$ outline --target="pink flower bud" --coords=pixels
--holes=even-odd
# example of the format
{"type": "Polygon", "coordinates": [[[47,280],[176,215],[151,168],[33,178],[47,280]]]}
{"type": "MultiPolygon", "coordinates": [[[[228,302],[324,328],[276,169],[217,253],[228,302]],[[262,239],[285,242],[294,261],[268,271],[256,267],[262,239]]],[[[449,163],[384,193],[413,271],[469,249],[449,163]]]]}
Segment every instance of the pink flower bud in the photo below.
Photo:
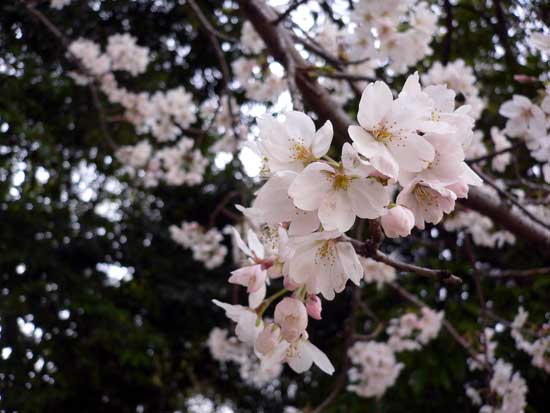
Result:
{"type": "Polygon", "coordinates": [[[319,320],[323,317],[321,317],[322,307],[322,303],[319,297],[315,295],[308,295],[306,302],[306,306],[307,312],[310,317],[314,319],[319,320]]]}
{"type": "Polygon", "coordinates": [[[275,322],[281,326],[281,333],[283,338],[290,343],[296,341],[307,328],[308,320],[308,316],[306,308],[302,301],[295,298],[286,297],[277,304],[274,314],[275,322]]]}
{"type": "Polygon", "coordinates": [[[296,283],[287,275],[285,275],[283,283],[284,283],[285,290],[286,289],[290,291],[295,291],[300,285],[296,283]]]}
{"type": "Polygon", "coordinates": [[[273,323],[268,323],[265,327],[260,333],[257,337],[254,346],[256,351],[264,355],[270,353],[276,346],[280,340],[281,329],[277,325],[273,323]]]}
{"type": "Polygon", "coordinates": [[[387,237],[392,238],[403,236],[408,236],[415,224],[415,218],[413,213],[407,208],[398,205],[389,209],[388,213],[381,218],[381,224],[387,237]]]}

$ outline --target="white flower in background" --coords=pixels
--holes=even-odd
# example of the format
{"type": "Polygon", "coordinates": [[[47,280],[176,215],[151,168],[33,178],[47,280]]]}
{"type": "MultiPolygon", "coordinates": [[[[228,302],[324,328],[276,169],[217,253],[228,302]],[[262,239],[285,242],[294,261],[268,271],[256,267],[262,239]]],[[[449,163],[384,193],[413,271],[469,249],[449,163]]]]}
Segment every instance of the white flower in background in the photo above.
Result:
{"type": "Polygon", "coordinates": [[[431,144],[418,134],[418,130],[427,124],[423,120],[426,115],[426,108],[423,101],[416,105],[412,105],[399,98],[395,100],[389,87],[380,81],[368,85],[362,95],[357,116],[360,126],[349,126],[349,134],[353,141],[353,145],[360,154],[366,157],[377,170],[390,177],[397,178],[400,170],[411,172],[418,172],[427,167],[429,163],[433,161],[435,153],[431,144]]]}
{"type": "Polygon", "coordinates": [[[531,46],[537,49],[546,54],[550,54],[550,34],[548,33],[537,32],[531,35],[528,40],[531,46]]]}
{"type": "Polygon", "coordinates": [[[133,76],[144,73],[149,62],[149,48],[137,46],[137,39],[127,33],[111,35],[108,39],[108,43],[106,49],[107,54],[111,61],[111,70],[120,70],[128,72],[133,76]]]}
{"type": "Polygon", "coordinates": [[[256,32],[253,26],[249,21],[245,21],[242,27],[240,42],[243,52],[247,53],[256,54],[260,53],[264,48],[264,44],[262,40],[256,32]]]}
{"type": "MultiPolygon", "coordinates": [[[[490,131],[492,140],[494,144],[494,150],[499,151],[510,147],[510,143],[502,131],[495,127],[492,127],[490,131]]],[[[494,170],[500,172],[504,172],[506,168],[511,162],[511,152],[507,152],[493,158],[491,165],[494,170]]]]}
{"type": "Polygon", "coordinates": [[[293,111],[285,113],[285,120],[281,122],[277,121],[274,117],[266,115],[257,120],[260,131],[260,140],[258,145],[264,159],[270,171],[274,172],[288,170],[299,172],[306,166],[322,157],[329,150],[333,135],[332,124],[328,121],[317,132],[314,123],[305,113],[293,111]]]}
{"type": "Polygon", "coordinates": [[[422,81],[424,85],[445,85],[450,89],[463,96],[465,104],[471,107],[470,114],[476,119],[478,119],[485,106],[483,101],[479,96],[479,90],[476,84],[476,79],[472,68],[466,65],[463,60],[458,59],[444,66],[439,62],[435,62],[428,72],[422,76],[422,81]]]}
{"type": "Polygon", "coordinates": [[[80,38],[71,43],[68,48],[69,52],[81,61],[87,72],[85,75],[90,75],[99,77],[110,71],[110,65],[111,63],[108,57],[102,54],[99,45],[87,39],[80,38]]]}
{"type": "Polygon", "coordinates": [[[503,230],[496,230],[493,221],[489,218],[469,209],[468,211],[459,211],[454,213],[445,219],[443,224],[446,231],[456,231],[460,230],[471,235],[474,244],[481,246],[492,248],[499,248],[507,244],[511,245],[515,244],[515,236],[510,232],[503,230]]]}
{"type": "Polygon", "coordinates": [[[116,151],[115,156],[123,163],[135,169],[141,168],[145,166],[151,156],[152,152],[152,145],[146,140],[144,140],[133,146],[122,146],[116,151]]]}
{"type": "Polygon", "coordinates": [[[191,249],[193,253],[193,258],[197,261],[203,262],[207,269],[213,269],[220,266],[224,261],[227,254],[227,247],[221,244],[223,241],[223,236],[219,230],[212,228],[207,231],[196,222],[187,222],[183,221],[180,227],[173,225],[169,228],[172,239],[177,243],[187,249],[191,249]]]}
{"type": "Polygon", "coordinates": [[[313,294],[321,293],[326,299],[331,300],[335,297],[335,293],[343,290],[348,279],[359,285],[363,271],[357,255],[351,243],[337,240],[343,233],[336,231],[324,231],[291,239],[293,253],[285,264],[285,270],[293,281],[299,284],[305,284],[308,293],[313,294]]]}
{"type": "Polygon", "coordinates": [[[525,381],[518,372],[513,373],[513,368],[511,364],[505,362],[500,358],[493,367],[493,375],[490,382],[490,388],[498,397],[495,405],[491,404],[486,404],[480,408],[480,413],[522,413],[527,405],[526,400],[527,387],[525,381]]]}
{"type": "Polygon", "coordinates": [[[546,373],[550,373],[550,335],[538,335],[534,334],[536,340],[530,341],[524,337],[525,325],[529,314],[521,307],[520,307],[517,314],[512,323],[511,330],[511,334],[518,349],[523,351],[531,356],[532,365],[538,368],[543,369],[546,373]]]}
{"type": "Polygon", "coordinates": [[[50,0],[50,7],[59,10],[68,5],[73,1],[71,0],[50,0]]]}
{"type": "Polygon", "coordinates": [[[383,263],[376,261],[371,258],[367,258],[360,256],[359,259],[364,271],[364,279],[366,283],[372,283],[376,282],[378,289],[382,287],[384,283],[393,282],[396,278],[396,272],[395,268],[383,263]]]}
{"type": "MultiPolygon", "coordinates": [[[[361,218],[374,219],[382,215],[386,212],[385,208],[390,200],[385,187],[376,178],[369,178],[366,172],[358,168],[347,168],[344,163],[337,168],[325,163],[315,162],[306,167],[296,178],[289,188],[288,192],[296,207],[306,211],[318,211],[319,219],[325,230],[337,230],[344,233],[353,226],[357,215],[361,218]]],[[[351,146],[348,144],[343,147],[352,150],[351,146]]]]}
{"type": "Polygon", "coordinates": [[[448,214],[454,210],[457,195],[452,191],[437,183],[426,182],[416,179],[408,184],[399,194],[396,201],[397,203],[406,207],[413,212],[415,219],[415,226],[420,229],[425,229],[425,222],[435,224],[439,223],[443,217],[444,213],[448,214]]]}
{"type": "Polygon", "coordinates": [[[212,300],[213,303],[225,310],[226,316],[233,321],[237,323],[235,330],[235,332],[238,338],[245,343],[253,345],[257,337],[263,329],[263,321],[257,316],[256,312],[247,307],[239,305],[233,305],[216,300],[212,300]]]}
{"type": "Polygon", "coordinates": [[[388,345],[396,352],[408,350],[418,350],[437,337],[441,328],[444,312],[436,312],[427,307],[421,308],[421,318],[413,313],[407,313],[397,319],[391,319],[386,331],[389,337],[388,341],[388,345]]]}
{"type": "Polygon", "coordinates": [[[282,369],[282,365],[274,365],[272,369],[268,370],[261,370],[258,359],[254,352],[254,348],[249,344],[241,342],[235,337],[228,337],[228,331],[224,329],[215,328],[211,331],[207,341],[207,345],[213,358],[222,363],[233,362],[239,366],[239,373],[242,380],[251,385],[258,388],[276,384],[275,379],[280,376],[282,369]]]}
{"type": "Polygon", "coordinates": [[[499,110],[500,114],[509,119],[506,123],[505,133],[512,137],[517,137],[529,132],[530,129],[536,128],[539,123],[545,124],[545,115],[541,108],[531,102],[527,97],[520,95],[514,95],[512,100],[508,100],[502,104],[499,110]]]}
{"type": "Polygon", "coordinates": [[[387,344],[370,341],[371,342],[357,342],[348,350],[348,354],[353,367],[348,372],[349,381],[353,384],[348,385],[347,389],[362,397],[379,397],[383,395],[389,387],[394,385],[404,365],[397,362],[393,351],[387,344]]]}

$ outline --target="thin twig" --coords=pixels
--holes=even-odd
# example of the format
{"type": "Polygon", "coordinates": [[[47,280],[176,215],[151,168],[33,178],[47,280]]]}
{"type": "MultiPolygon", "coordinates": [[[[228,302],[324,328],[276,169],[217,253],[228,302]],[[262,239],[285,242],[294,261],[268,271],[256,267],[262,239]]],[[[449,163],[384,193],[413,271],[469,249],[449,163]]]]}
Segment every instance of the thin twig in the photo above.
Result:
{"type": "Polygon", "coordinates": [[[486,155],[466,160],[467,163],[471,165],[471,164],[475,164],[484,161],[490,160],[497,156],[514,150],[517,149],[523,145],[523,142],[517,142],[515,144],[500,150],[494,151],[486,155]]]}
{"type": "Polygon", "coordinates": [[[491,277],[498,278],[513,277],[524,278],[540,276],[550,276],[550,267],[543,267],[539,268],[535,268],[522,270],[490,270],[487,274],[491,277]]]}

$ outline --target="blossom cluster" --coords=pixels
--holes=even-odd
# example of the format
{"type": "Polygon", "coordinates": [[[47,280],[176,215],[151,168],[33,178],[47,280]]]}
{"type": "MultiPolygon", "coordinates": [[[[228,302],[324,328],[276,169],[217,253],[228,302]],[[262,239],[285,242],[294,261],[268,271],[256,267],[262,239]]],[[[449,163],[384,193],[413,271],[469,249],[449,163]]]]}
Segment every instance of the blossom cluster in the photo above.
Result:
{"type": "Polygon", "coordinates": [[[196,109],[191,94],[181,87],[163,91],[134,93],[119,85],[113,71],[124,71],[133,76],[144,73],[150,61],[149,49],[137,45],[136,39],[128,34],[116,34],[109,37],[105,53],[102,53],[100,46],[94,42],[86,39],[78,39],[69,45],[69,53],[80,61],[84,69],[84,73],[72,73],[76,83],[84,85],[94,81],[111,103],[120,105],[125,111],[122,118],[134,125],[137,134],[151,134],[159,144],[176,141],[174,144],[162,147],[155,151],[150,143],[145,140],[135,145],[123,146],[117,150],[116,156],[126,167],[131,176],[138,176],[146,186],[157,186],[161,181],[171,185],[197,185],[201,183],[209,162],[199,149],[193,149],[195,145],[193,139],[183,136],[184,130],[197,120],[196,109]]]}
{"type": "Polygon", "coordinates": [[[228,251],[226,246],[222,245],[223,240],[223,236],[221,232],[215,228],[210,228],[207,232],[202,226],[196,222],[182,222],[180,227],[173,225],[169,228],[172,239],[183,247],[192,251],[194,259],[203,263],[207,269],[212,269],[218,267],[223,264],[228,251]]]}
{"type": "Polygon", "coordinates": [[[211,330],[207,341],[207,345],[213,358],[222,363],[233,362],[239,366],[239,373],[242,380],[251,385],[259,388],[273,382],[280,374],[282,370],[282,366],[276,364],[273,369],[267,370],[263,370],[259,368],[257,360],[254,356],[254,347],[240,341],[235,337],[228,337],[228,331],[216,327],[211,330]]]}
{"type": "Polygon", "coordinates": [[[492,402],[483,404],[483,398],[479,391],[470,386],[466,386],[466,393],[474,405],[481,406],[479,412],[482,413],[516,413],[524,412],[526,405],[526,398],[527,388],[526,383],[519,373],[513,371],[513,366],[499,358],[493,366],[493,373],[489,383],[490,393],[496,396],[492,402]]]}
{"type": "Polygon", "coordinates": [[[386,331],[389,337],[387,343],[368,341],[357,341],[347,352],[353,367],[348,371],[348,377],[351,383],[347,389],[362,397],[381,397],[389,387],[394,385],[404,365],[397,362],[396,353],[404,351],[418,350],[438,336],[442,324],[443,312],[438,313],[424,306],[421,310],[421,317],[414,313],[406,313],[401,318],[391,320],[386,331]]]}
{"type": "Polygon", "coordinates": [[[470,114],[474,119],[478,119],[485,106],[484,102],[479,95],[479,90],[476,84],[476,78],[471,67],[466,65],[463,60],[458,59],[443,66],[440,62],[435,62],[431,67],[429,71],[422,76],[422,82],[426,85],[446,85],[449,89],[453,90],[463,98],[465,104],[470,106],[470,114]]]}
{"type": "MultiPolygon", "coordinates": [[[[350,126],[349,131],[353,144],[344,144],[339,162],[327,156],[333,136],[332,124],[327,122],[317,129],[312,119],[302,112],[287,112],[282,120],[267,115],[258,119],[260,141],[252,145],[264,162],[263,172],[268,181],[258,190],[250,208],[238,207],[254,225],[265,230],[259,238],[253,230],[248,231],[246,243],[235,233],[236,242],[249,260],[231,274],[228,282],[246,287],[249,295],[248,307],[232,305],[215,301],[237,325],[236,333],[240,339],[254,345],[264,367],[287,362],[296,372],[303,372],[314,363],[330,374],[334,369],[326,356],[310,342],[307,330],[308,318],[321,318],[321,297],[331,301],[345,287],[349,279],[358,286],[372,264],[360,260],[351,241],[344,234],[354,226],[357,217],[370,220],[380,219],[381,226],[388,237],[407,236],[415,225],[423,230],[426,222],[438,223],[444,214],[453,211],[456,198],[467,196],[469,185],[480,185],[481,181],[464,162],[464,151],[472,135],[473,120],[468,114],[468,107],[455,108],[454,93],[443,86],[421,87],[418,74],[410,76],[396,100],[384,82],[369,83],[362,96],[357,117],[360,126],[350,126]],[[265,299],[267,288],[273,278],[283,278],[284,289],[265,299]],[[270,304],[289,293],[275,305],[274,321],[263,321],[263,315],[270,304]],[[391,196],[399,184],[401,189],[394,203],[391,196]]],[[[413,340],[424,345],[438,331],[442,316],[426,312],[421,319],[411,318],[410,333],[419,334],[413,340]]],[[[372,280],[387,281],[396,276],[393,272],[377,268],[381,276],[366,275],[372,280]]],[[[396,334],[405,330],[395,327],[396,334]]]]}
{"type": "Polygon", "coordinates": [[[534,159],[542,164],[542,169],[544,180],[550,184],[550,89],[547,89],[539,104],[533,102],[527,97],[520,95],[514,95],[512,99],[503,103],[498,112],[503,116],[507,118],[506,126],[503,132],[513,139],[522,139],[529,150],[531,155],[534,159]]]}
{"type": "Polygon", "coordinates": [[[550,334],[542,335],[538,336],[535,332],[529,332],[534,335],[535,335],[536,339],[532,341],[526,339],[523,332],[525,324],[527,320],[528,314],[521,306],[512,324],[511,333],[517,348],[531,356],[533,366],[537,367],[544,370],[548,373],[550,373],[550,334]]]}

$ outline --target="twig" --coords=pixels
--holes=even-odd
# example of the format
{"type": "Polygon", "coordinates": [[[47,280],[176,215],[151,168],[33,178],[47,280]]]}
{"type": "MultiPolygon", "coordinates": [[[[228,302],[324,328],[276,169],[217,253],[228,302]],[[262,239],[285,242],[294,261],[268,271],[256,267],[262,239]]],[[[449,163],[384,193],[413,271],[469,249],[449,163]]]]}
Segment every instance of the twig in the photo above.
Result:
{"type": "Polygon", "coordinates": [[[358,254],[386,264],[398,270],[411,273],[414,273],[421,276],[438,280],[451,285],[459,285],[462,283],[462,279],[447,270],[430,269],[412,264],[405,263],[394,259],[373,247],[372,243],[368,241],[363,242],[347,237],[344,240],[351,242],[358,254]]]}
{"type": "Polygon", "coordinates": [[[512,277],[525,278],[539,276],[550,276],[550,267],[543,267],[539,268],[535,268],[522,270],[491,270],[487,273],[491,277],[499,278],[512,277]]]}
{"type": "Polygon", "coordinates": [[[486,155],[471,159],[466,160],[467,163],[471,165],[474,164],[484,161],[490,160],[497,156],[514,150],[522,146],[524,142],[518,142],[515,144],[500,150],[492,152],[486,155]]]}

